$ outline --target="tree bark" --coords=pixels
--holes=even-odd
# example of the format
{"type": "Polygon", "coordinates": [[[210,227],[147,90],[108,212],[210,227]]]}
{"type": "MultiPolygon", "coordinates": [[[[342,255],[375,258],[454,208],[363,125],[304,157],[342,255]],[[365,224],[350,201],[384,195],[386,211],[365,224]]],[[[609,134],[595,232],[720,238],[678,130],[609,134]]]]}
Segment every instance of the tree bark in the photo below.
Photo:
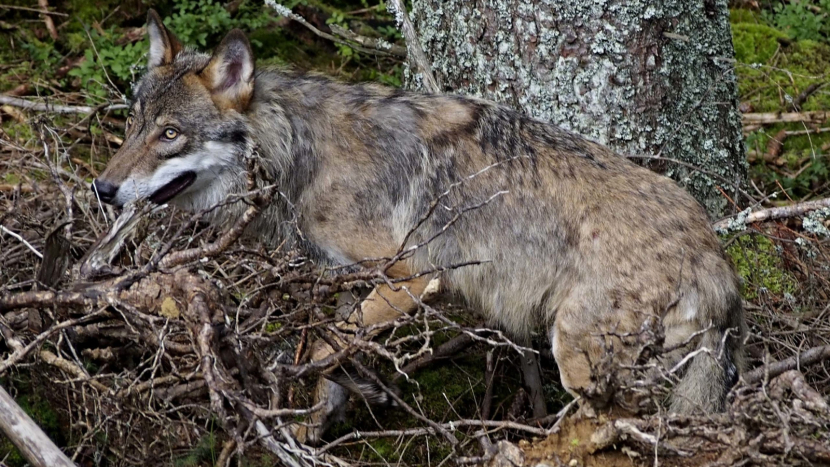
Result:
{"type": "MultiPolygon", "coordinates": [[[[552,122],[604,144],[625,155],[658,155],[683,161],[742,184],[746,172],[727,2],[723,0],[413,0],[412,16],[439,85],[443,90],[488,98],[524,110],[529,115],[552,122]]],[[[731,196],[737,191],[704,175],[670,163],[652,163],[651,168],[679,180],[715,216],[721,215],[728,202],[719,188],[731,196]]],[[[421,81],[415,73],[407,77],[408,86],[418,88],[421,81]]]]}

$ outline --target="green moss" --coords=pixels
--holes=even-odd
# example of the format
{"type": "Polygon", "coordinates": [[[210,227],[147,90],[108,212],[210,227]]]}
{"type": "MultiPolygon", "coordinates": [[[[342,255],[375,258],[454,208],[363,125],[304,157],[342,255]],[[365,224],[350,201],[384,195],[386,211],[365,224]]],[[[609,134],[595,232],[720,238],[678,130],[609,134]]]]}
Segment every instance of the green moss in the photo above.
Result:
{"type": "MultiPolygon", "coordinates": [[[[743,14],[732,11],[732,34],[736,57],[740,97],[743,102],[751,104],[754,112],[778,111],[787,106],[787,97],[794,98],[810,85],[821,82],[830,71],[830,48],[829,44],[808,40],[790,41],[785,33],[764,24],[758,23],[757,19],[743,14]]],[[[817,110],[826,109],[830,103],[830,94],[816,93],[802,105],[802,110],[817,110]]]]}
{"type": "Polygon", "coordinates": [[[768,26],[754,23],[742,23],[732,24],[732,33],[736,59],[738,62],[746,64],[761,63],[765,63],[773,56],[780,46],[779,39],[787,37],[786,35],[768,26]]]}
{"type": "Polygon", "coordinates": [[[16,121],[9,121],[4,123],[2,127],[5,132],[18,144],[24,144],[28,141],[34,140],[35,134],[31,126],[24,123],[19,123],[16,121]]]}
{"type": "Polygon", "coordinates": [[[761,235],[745,235],[736,239],[727,250],[734,263],[739,274],[745,282],[744,293],[746,299],[753,300],[763,293],[778,295],[794,292],[797,286],[797,280],[783,266],[781,257],[774,243],[769,239],[761,235]]]}
{"type": "Polygon", "coordinates": [[[451,408],[447,402],[447,398],[456,409],[463,413],[463,406],[474,402],[474,395],[478,397],[483,396],[484,387],[480,386],[469,392],[470,386],[483,377],[483,367],[478,360],[462,367],[463,371],[451,364],[434,365],[421,371],[416,375],[416,379],[420,385],[422,399],[421,404],[426,411],[439,419],[447,416],[451,408]]]}
{"type": "MultiPolygon", "coordinates": [[[[735,9],[730,12],[733,41],[736,54],[740,99],[749,112],[768,112],[791,111],[793,101],[811,86],[823,84],[830,71],[830,45],[826,41],[794,40],[784,30],[770,26],[781,23],[776,15],[761,15],[750,10],[735,9]]],[[[830,143],[830,133],[787,136],[773,167],[762,160],[772,139],[781,131],[804,131],[805,125],[801,123],[786,124],[768,125],[748,135],[746,142],[747,149],[756,153],[751,171],[752,178],[760,182],[766,191],[778,190],[783,187],[791,198],[798,199],[810,194],[827,179],[827,159],[821,148],[830,143]]],[[[830,94],[820,88],[801,103],[799,109],[803,111],[824,110],[830,106],[830,94]]]]}
{"type": "Polygon", "coordinates": [[[252,454],[247,454],[242,458],[240,462],[242,467],[270,467],[281,464],[276,459],[267,453],[263,453],[254,458],[252,454]]]}
{"type": "MultiPolygon", "coordinates": [[[[483,382],[483,368],[481,355],[457,356],[451,361],[434,364],[411,375],[412,382],[398,381],[404,400],[435,422],[444,422],[460,418],[474,418],[485,389],[483,382]]],[[[429,437],[428,446],[421,437],[411,442],[395,438],[374,438],[342,447],[344,457],[357,458],[367,462],[377,462],[400,463],[408,465],[425,465],[430,461],[435,464],[452,452],[452,447],[439,437],[429,437]]],[[[362,431],[406,429],[424,424],[401,410],[390,409],[382,410],[375,408],[373,417],[362,401],[355,400],[349,411],[350,421],[336,424],[330,428],[326,439],[333,439],[355,431],[362,431]]],[[[496,384],[495,402],[506,400],[507,394],[516,391],[515,385],[508,383],[496,384]]],[[[465,437],[462,429],[453,433],[461,440],[465,437]]],[[[391,370],[386,368],[387,375],[391,370]]]]}
{"type": "Polygon", "coordinates": [[[201,438],[198,443],[188,455],[175,460],[173,464],[177,467],[195,467],[205,465],[214,465],[219,452],[218,441],[214,433],[210,432],[201,438]]]}
{"type": "Polygon", "coordinates": [[[91,24],[96,21],[100,22],[105,17],[118,6],[122,2],[119,0],[66,0],[62,2],[62,8],[74,18],[83,23],[91,24]]]}
{"type": "Polygon", "coordinates": [[[734,24],[741,23],[760,23],[761,21],[760,15],[756,11],[752,10],[739,8],[730,9],[730,23],[734,24]]]}
{"type": "Polygon", "coordinates": [[[392,438],[379,438],[371,440],[368,444],[372,447],[367,452],[368,456],[367,460],[383,462],[398,461],[399,457],[399,450],[396,439],[392,438]]]}

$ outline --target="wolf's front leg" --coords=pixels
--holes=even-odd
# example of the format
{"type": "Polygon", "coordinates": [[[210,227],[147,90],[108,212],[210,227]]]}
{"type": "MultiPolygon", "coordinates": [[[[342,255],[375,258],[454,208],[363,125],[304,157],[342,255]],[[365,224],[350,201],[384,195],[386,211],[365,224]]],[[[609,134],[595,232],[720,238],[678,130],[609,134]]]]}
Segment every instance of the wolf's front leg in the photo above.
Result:
{"type": "MultiPolygon", "coordinates": [[[[348,330],[390,322],[415,310],[418,304],[412,297],[421,297],[430,282],[429,277],[425,276],[395,284],[395,291],[384,283],[375,288],[345,322],[338,324],[341,329],[348,330]]],[[[347,388],[320,376],[315,390],[314,405],[324,401],[321,409],[312,413],[310,426],[300,426],[295,433],[299,441],[314,444],[319,443],[322,436],[333,423],[344,419],[345,408],[349,395],[347,388]]],[[[318,361],[332,354],[335,350],[321,339],[312,344],[311,361],[318,361]]],[[[346,341],[340,345],[349,345],[346,341]]]]}

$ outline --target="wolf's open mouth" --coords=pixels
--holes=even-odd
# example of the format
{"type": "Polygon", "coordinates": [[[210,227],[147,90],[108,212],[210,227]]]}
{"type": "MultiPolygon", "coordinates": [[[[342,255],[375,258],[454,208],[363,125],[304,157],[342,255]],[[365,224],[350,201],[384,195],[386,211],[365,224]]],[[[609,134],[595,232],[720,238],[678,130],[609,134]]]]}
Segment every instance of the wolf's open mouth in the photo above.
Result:
{"type": "Polygon", "coordinates": [[[195,172],[189,171],[178,176],[168,183],[153,193],[149,198],[153,202],[157,204],[162,204],[167,202],[192,184],[196,178],[195,172]]]}

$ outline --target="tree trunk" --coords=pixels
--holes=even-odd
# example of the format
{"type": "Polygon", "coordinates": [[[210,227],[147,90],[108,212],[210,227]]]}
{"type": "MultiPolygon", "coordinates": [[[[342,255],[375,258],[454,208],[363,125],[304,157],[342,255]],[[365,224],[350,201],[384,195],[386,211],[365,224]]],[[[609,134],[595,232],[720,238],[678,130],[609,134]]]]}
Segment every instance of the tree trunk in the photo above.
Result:
{"type": "MultiPolygon", "coordinates": [[[[670,0],[666,1],[602,0],[413,0],[412,16],[440,87],[447,91],[484,97],[518,108],[535,117],[552,122],[607,145],[624,155],[655,156],[677,159],[722,177],[732,183],[668,162],[652,161],[651,168],[678,179],[715,216],[721,214],[728,203],[720,188],[734,200],[735,184],[744,182],[746,174],[731,37],[726,0],[670,0]]],[[[418,88],[418,75],[408,77],[409,86],[418,88]]]]}

